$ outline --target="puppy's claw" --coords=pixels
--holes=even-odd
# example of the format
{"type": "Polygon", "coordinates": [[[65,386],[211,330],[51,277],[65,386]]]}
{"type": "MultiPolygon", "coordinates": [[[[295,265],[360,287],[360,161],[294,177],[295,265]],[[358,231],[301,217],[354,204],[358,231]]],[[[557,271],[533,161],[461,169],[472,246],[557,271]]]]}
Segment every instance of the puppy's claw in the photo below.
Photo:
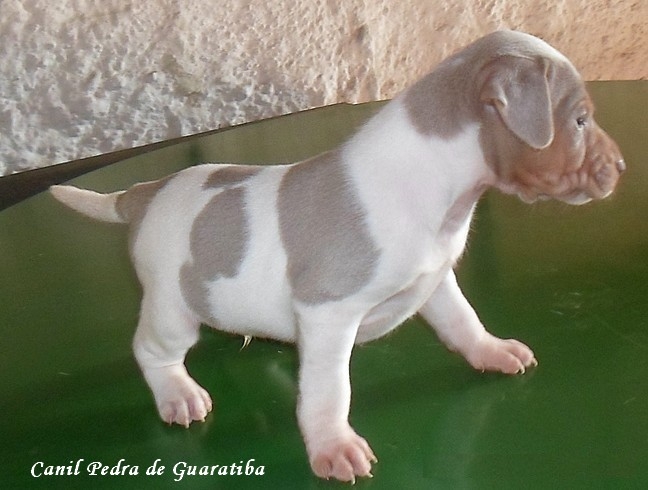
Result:
{"type": "Polygon", "coordinates": [[[244,338],[244,339],[241,349],[240,347],[240,351],[241,351],[247,347],[250,343],[252,339],[253,338],[249,335],[245,335],[244,338]]]}
{"type": "Polygon", "coordinates": [[[534,368],[538,366],[538,362],[534,357],[525,368],[525,366],[522,366],[519,372],[519,374],[523,375],[526,374],[526,369],[529,368],[534,368]]]}
{"type": "Polygon", "coordinates": [[[482,372],[487,371],[498,371],[507,374],[525,374],[527,368],[538,365],[533,352],[525,345],[518,341],[511,339],[500,339],[489,334],[464,354],[471,365],[482,372]]]}

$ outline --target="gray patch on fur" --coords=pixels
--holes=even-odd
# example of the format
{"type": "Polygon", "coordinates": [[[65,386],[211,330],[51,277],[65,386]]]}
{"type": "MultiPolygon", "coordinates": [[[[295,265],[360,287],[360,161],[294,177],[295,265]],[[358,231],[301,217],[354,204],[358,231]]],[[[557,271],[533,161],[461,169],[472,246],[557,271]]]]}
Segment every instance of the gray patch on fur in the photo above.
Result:
{"type": "Polygon", "coordinates": [[[412,123],[419,132],[425,135],[434,135],[449,139],[458,134],[466,124],[480,119],[482,110],[481,89],[488,76],[488,68],[490,64],[504,57],[510,57],[534,60],[547,57],[553,48],[545,49],[546,45],[537,39],[522,33],[507,31],[498,31],[479,39],[439,64],[437,68],[405,92],[403,101],[412,123]]]}
{"type": "Polygon", "coordinates": [[[129,244],[131,252],[140,229],[140,226],[148,210],[149,205],[162,188],[164,188],[175,174],[156,181],[141,183],[133,186],[117,197],[116,208],[119,215],[123,217],[130,225],[130,231],[129,244]]]}
{"type": "Polygon", "coordinates": [[[245,180],[258,174],[263,168],[262,166],[242,165],[234,165],[218,169],[209,175],[203,185],[203,189],[217,188],[226,187],[242,183],[245,180]]]}
{"type": "Polygon", "coordinates": [[[307,304],[316,304],[342,299],[358,291],[367,284],[374,273],[379,252],[370,236],[365,219],[365,213],[360,204],[355,190],[349,181],[339,151],[327,153],[291,167],[285,175],[280,185],[278,197],[278,211],[281,237],[287,254],[288,264],[288,276],[295,298],[307,304]]]}
{"type": "Polygon", "coordinates": [[[197,314],[202,322],[213,327],[218,326],[218,320],[212,315],[209,299],[209,290],[207,286],[207,282],[200,276],[200,272],[196,265],[188,262],[181,267],[179,274],[179,284],[184,299],[192,311],[197,314]]]}
{"type": "Polygon", "coordinates": [[[404,102],[411,122],[419,132],[425,135],[434,135],[444,138],[451,138],[459,133],[465,124],[476,118],[470,116],[469,108],[472,104],[467,98],[464,88],[465,83],[450,73],[441,73],[436,71],[421,80],[407,91],[404,97],[404,102]]]}
{"type": "Polygon", "coordinates": [[[245,202],[243,189],[239,187],[226,190],[214,196],[197,216],[192,227],[190,238],[191,253],[195,264],[205,278],[212,280],[222,277],[234,277],[237,273],[244,256],[248,238],[247,221],[244,208],[245,202]]]}
{"type": "Polygon", "coordinates": [[[239,186],[216,194],[196,217],[190,235],[190,247],[192,260],[184,264],[180,271],[180,285],[184,298],[193,310],[201,316],[203,321],[213,324],[214,320],[211,315],[208,297],[208,284],[220,278],[230,278],[236,276],[244,259],[249,239],[248,220],[245,208],[245,190],[239,186]]]}
{"type": "Polygon", "coordinates": [[[169,181],[174,176],[169,176],[162,179],[155,181],[136,184],[127,190],[117,198],[116,206],[118,214],[124,218],[128,222],[137,227],[138,227],[147,211],[149,204],[157,194],[169,181]]]}

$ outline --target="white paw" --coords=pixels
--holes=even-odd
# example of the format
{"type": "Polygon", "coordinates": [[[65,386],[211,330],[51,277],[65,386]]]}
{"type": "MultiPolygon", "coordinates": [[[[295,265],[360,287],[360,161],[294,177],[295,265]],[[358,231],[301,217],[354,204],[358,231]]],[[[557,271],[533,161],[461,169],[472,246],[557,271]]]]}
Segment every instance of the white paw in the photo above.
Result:
{"type": "Polygon", "coordinates": [[[310,444],[309,450],[310,463],[313,471],[317,476],[327,479],[334,478],[341,481],[355,483],[356,476],[372,478],[371,465],[378,461],[367,442],[350,428],[338,436],[319,443],[310,444]]]}
{"type": "Polygon", "coordinates": [[[145,375],[153,392],[160,417],[168,424],[178,424],[188,428],[192,421],[204,421],[206,417],[213,407],[211,398],[207,392],[190,377],[183,366],[172,366],[168,367],[145,370],[145,375]]]}
{"type": "Polygon", "coordinates": [[[514,339],[501,339],[488,334],[484,338],[469,350],[465,356],[469,363],[476,369],[483,371],[496,371],[508,374],[524,374],[527,368],[537,366],[538,363],[531,349],[524,344],[514,339]]]}

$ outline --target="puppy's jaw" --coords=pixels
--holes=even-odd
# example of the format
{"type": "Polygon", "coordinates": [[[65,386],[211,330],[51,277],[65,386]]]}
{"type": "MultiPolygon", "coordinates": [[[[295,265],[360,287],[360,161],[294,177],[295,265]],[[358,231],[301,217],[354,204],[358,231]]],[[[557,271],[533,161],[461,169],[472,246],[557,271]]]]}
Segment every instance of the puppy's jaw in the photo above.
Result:
{"type": "Polygon", "coordinates": [[[613,193],[623,171],[618,169],[620,163],[608,163],[594,172],[582,167],[576,171],[552,177],[551,175],[538,176],[534,174],[518,172],[511,181],[498,183],[496,187],[504,193],[514,195],[527,204],[554,199],[572,205],[581,205],[596,200],[605,199],[613,193]]]}

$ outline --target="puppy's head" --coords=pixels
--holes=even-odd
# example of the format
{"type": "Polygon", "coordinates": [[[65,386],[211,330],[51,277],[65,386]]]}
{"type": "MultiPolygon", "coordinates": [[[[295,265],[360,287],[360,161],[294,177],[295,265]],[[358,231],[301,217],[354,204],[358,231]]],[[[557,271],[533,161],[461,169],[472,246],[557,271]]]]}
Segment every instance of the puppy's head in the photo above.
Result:
{"type": "Polygon", "coordinates": [[[496,187],[504,192],[517,195],[525,202],[553,198],[572,204],[582,204],[591,200],[607,197],[614,189],[625,165],[618,146],[596,123],[593,116],[594,108],[581,77],[566,58],[541,41],[536,40],[518,53],[514,49],[503,55],[495,55],[481,70],[477,81],[482,113],[481,142],[487,162],[497,176],[496,187]]]}

